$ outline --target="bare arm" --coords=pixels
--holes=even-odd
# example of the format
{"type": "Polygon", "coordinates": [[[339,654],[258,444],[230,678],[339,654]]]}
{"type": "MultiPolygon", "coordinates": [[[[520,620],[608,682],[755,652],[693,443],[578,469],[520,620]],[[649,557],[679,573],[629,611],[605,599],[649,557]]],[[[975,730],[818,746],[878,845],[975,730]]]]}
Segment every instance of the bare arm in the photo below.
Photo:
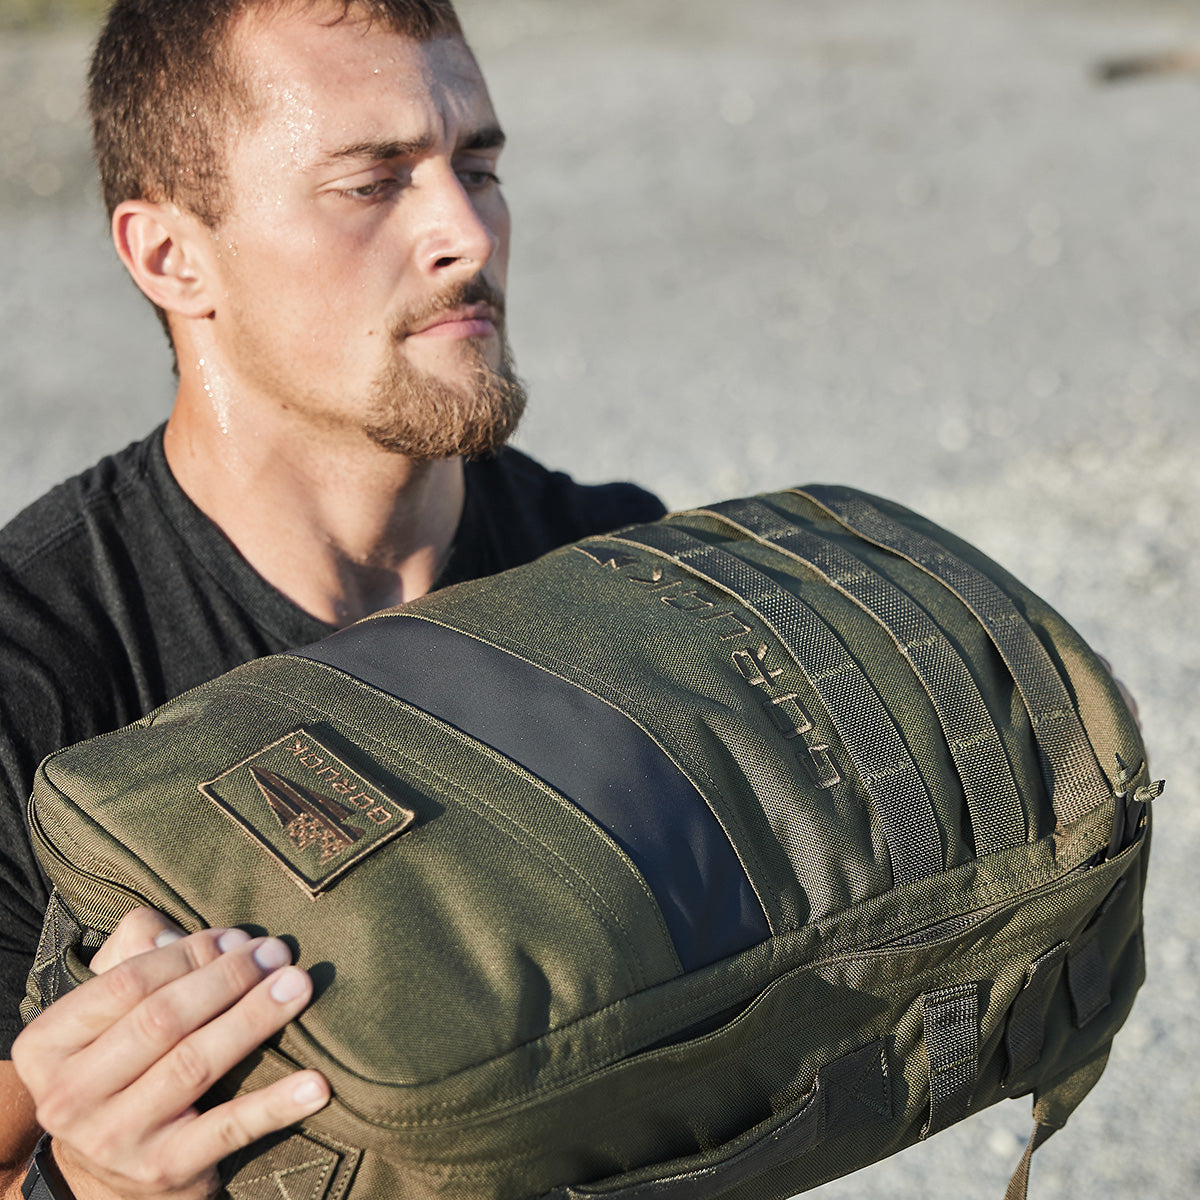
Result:
{"type": "MultiPolygon", "coordinates": [[[[218,1191],[217,1163],[235,1151],[320,1109],[329,1099],[328,1085],[317,1072],[304,1071],[200,1113],[194,1104],[218,1079],[302,1010],[311,997],[311,979],[290,963],[290,950],[276,938],[250,938],[241,930],[208,930],[185,938],[156,913],[141,909],[127,917],[92,963],[100,974],[53,1004],[17,1038],[12,1059],[34,1105],[19,1099],[11,1137],[27,1143],[40,1122],[53,1136],[53,1157],[78,1200],[207,1200],[218,1191]]],[[[24,1164],[6,1184],[3,1200],[18,1200],[24,1164]]]]}
{"type": "Polygon", "coordinates": [[[0,1061],[0,1200],[21,1200],[20,1185],[25,1174],[27,1163],[41,1130],[36,1121],[33,1100],[19,1078],[12,1063],[8,1061],[0,1061]]]}

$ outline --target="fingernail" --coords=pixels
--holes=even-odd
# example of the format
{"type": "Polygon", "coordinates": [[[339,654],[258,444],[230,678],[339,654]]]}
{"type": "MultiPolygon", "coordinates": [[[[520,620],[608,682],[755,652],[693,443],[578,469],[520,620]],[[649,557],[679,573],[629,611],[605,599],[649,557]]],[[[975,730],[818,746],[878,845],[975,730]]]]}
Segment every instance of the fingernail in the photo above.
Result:
{"type": "Polygon", "coordinates": [[[270,996],[279,1003],[287,1003],[299,997],[307,988],[307,976],[297,968],[290,968],[281,972],[270,988],[270,996]]]}
{"type": "Polygon", "coordinates": [[[243,930],[234,928],[227,930],[221,934],[217,941],[217,947],[222,952],[226,952],[250,940],[248,934],[243,930]]]}
{"type": "Polygon", "coordinates": [[[294,1102],[305,1107],[323,1104],[327,1098],[328,1092],[322,1080],[313,1076],[305,1076],[295,1087],[292,1094],[294,1102]]]}
{"type": "Polygon", "coordinates": [[[154,942],[156,947],[161,948],[180,940],[185,936],[180,931],[172,929],[165,929],[155,937],[154,942]]]}
{"type": "Polygon", "coordinates": [[[253,951],[253,959],[264,971],[271,971],[288,964],[291,960],[291,953],[287,945],[277,938],[268,938],[253,951]]]}

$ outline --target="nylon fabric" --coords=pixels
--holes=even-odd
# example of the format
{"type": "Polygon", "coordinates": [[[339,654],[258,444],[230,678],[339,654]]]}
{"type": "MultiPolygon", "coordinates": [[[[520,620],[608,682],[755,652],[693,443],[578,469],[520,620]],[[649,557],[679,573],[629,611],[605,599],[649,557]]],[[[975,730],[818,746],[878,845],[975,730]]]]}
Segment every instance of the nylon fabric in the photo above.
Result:
{"type": "MultiPolygon", "coordinates": [[[[276,1083],[300,1065],[325,1073],[334,1098],[318,1115],[225,1163],[226,1194],[246,1200],[604,1200],[784,1200],[887,1156],[1005,1097],[1034,1093],[1035,1145],[1066,1120],[1094,1081],[1145,977],[1142,902],[1155,797],[1138,728],[1104,666],[1065,621],[981,554],[896,505],[856,497],[993,581],[1044,647],[1078,723],[1102,760],[1128,764],[1106,798],[1068,824],[1056,818],[1035,730],[1006,661],[977,613],[927,568],[853,531],[819,504],[791,491],[583,541],[508,573],[441,591],[362,623],[318,647],[250,662],[121,730],[52,754],[38,770],[28,825],[57,893],[23,1015],[89,978],[87,954],[136,903],[151,903],[186,929],[240,924],[286,935],[317,984],[314,1002],[268,1046],[216,1084],[213,1102],[276,1083]],[[795,524],[795,536],[766,523],[763,510],[795,524]]],[[[1031,1149],[1011,1186],[1024,1196],[1031,1149]]]]}
{"type": "Polygon", "coordinates": [[[924,535],[888,517],[857,494],[839,488],[812,486],[797,493],[814,500],[856,533],[904,557],[943,582],[979,617],[1007,664],[1029,712],[1048,769],[1052,803],[1060,823],[1068,824],[1109,798],[1111,790],[1060,676],[1040,641],[1008,597],[989,578],[924,535]]]}
{"type": "Polygon", "coordinates": [[[295,654],[333,667],[444,720],[526,767],[584,810],[616,840],[635,862],[657,899],[683,967],[691,971],[768,939],[771,932],[751,885],[727,837],[696,789],[646,733],[619,711],[553,673],[483,642],[427,620],[400,615],[351,627],[295,654]],[[645,795],[657,798],[654,806],[638,802],[645,795]],[[461,679],[471,679],[469,692],[460,687],[461,679]]]}
{"type": "Polygon", "coordinates": [[[711,1200],[820,1144],[827,1139],[851,1135],[866,1127],[888,1120],[892,1114],[891,1094],[883,1048],[877,1042],[820,1068],[815,1086],[796,1112],[775,1128],[738,1147],[727,1147],[727,1156],[721,1162],[690,1169],[682,1162],[675,1173],[645,1182],[558,1189],[541,1200],[711,1200]]]}
{"type": "Polygon", "coordinates": [[[856,602],[882,625],[911,663],[935,707],[959,774],[970,813],[975,853],[979,857],[1022,842],[1026,834],[1024,812],[1000,736],[969,670],[936,623],[898,588],[835,543],[798,526],[755,499],[724,502],[704,510],[804,563],[856,602]]]}
{"type": "Polygon", "coordinates": [[[814,611],[759,570],[679,529],[663,524],[622,531],[619,539],[660,551],[701,578],[758,610],[771,624],[822,699],[882,823],[897,885],[931,875],[945,867],[942,842],[927,789],[894,723],[865,676],[839,640],[814,611]]]}

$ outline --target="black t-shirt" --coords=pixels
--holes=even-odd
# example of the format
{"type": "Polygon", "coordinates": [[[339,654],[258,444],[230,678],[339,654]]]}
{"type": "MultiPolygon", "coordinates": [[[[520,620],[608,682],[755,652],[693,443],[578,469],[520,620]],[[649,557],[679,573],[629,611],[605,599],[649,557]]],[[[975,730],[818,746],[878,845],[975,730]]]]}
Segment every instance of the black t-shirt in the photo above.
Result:
{"type": "MultiPolygon", "coordinates": [[[[48,888],[32,852],[24,808],[34,773],[43,756],[64,745],[128,724],[175,696],[252,658],[314,642],[334,630],[298,607],[255,572],[214,524],[184,495],[167,467],[160,430],[49,492],[0,531],[0,1056],[7,1057],[20,1024],[18,1007],[37,945],[48,888]]],[[[517,566],[574,539],[661,516],[664,508],[652,494],[630,484],[583,486],[510,448],[491,458],[466,464],[465,507],[449,560],[438,587],[517,566]]]]}

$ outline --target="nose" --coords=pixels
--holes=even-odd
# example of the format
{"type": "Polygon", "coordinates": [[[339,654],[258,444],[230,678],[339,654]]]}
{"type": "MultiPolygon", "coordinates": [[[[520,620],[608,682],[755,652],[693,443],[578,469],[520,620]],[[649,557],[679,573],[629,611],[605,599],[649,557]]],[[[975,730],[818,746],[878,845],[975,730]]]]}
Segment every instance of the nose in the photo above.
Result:
{"type": "Polygon", "coordinates": [[[440,172],[436,186],[428,189],[424,232],[419,249],[420,265],[425,272],[447,279],[453,276],[473,277],[483,269],[499,250],[503,234],[500,217],[507,216],[501,198],[491,198],[486,216],[451,167],[447,164],[440,172]],[[496,213],[489,211],[499,206],[496,213]]]}

